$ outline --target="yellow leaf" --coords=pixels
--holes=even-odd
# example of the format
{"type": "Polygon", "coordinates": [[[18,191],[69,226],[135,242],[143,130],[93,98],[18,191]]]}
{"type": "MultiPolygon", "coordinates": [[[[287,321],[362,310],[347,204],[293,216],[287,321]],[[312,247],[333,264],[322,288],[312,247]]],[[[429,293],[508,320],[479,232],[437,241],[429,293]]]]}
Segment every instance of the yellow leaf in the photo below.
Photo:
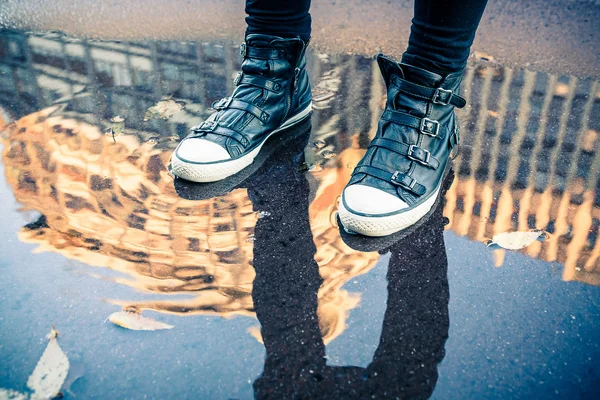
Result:
{"type": "Polygon", "coordinates": [[[491,244],[495,244],[503,248],[511,250],[517,250],[528,246],[536,241],[544,241],[548,236],[547,232],[533,228],[533,230],[527,231],[506,232],[495,235],[489,245],[491,244]]]}
{"type": "Polygon", "coordinates": [[[474,56],[476,59],[493,62],[494,61],[494,57],[485,52],[477,51],[474,52],[474,56]]]}
{"type": "Polygon", "coordinates": [[[49,336],[49,342],[45,350],[28,380],[27,385],[33,392],[30,399],[50,399],[57,396],[67,376],[69,369],[69,360],[58,344],[57,341],[58,332],[53,327],[49,336]]]}
{"type": "Polygon", "coordinates": [[[147,121],[151,119],[167,119],[172,117],[176,113],[182,110],[185,106],[185,102],[177,101],[173,100],[169,98],[169,99],[159,101],[157,104],[148,108],[144,116],[144,121],[147,121]]]}
{"type": "Polygon", "coordinates": [[[155,320],[141,316],[141,315],[135,312],[127,311],[122,311],[111,314],[108,318],[108,320],[121,327],[132,330],[143,330],[152,331],[156,330],[173,329],[172,325],[165,324],[155,320]]]}

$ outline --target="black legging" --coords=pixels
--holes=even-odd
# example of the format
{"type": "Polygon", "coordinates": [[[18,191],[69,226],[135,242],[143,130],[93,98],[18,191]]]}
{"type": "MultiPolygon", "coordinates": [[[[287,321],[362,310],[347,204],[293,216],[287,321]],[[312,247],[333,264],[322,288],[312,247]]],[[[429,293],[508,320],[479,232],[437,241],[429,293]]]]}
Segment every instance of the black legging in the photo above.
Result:
{"type": "MultiPolygon", "coordinates": [[[[414,0],[414,13],[408,47],[402,58],[403,62],[436,72],[446,73],[461,71],[466,64],[477,28],[488,0],[414,0]]],[[[246,6],[248,33],[260,33],[286,37],[294,37],[299,36],[305,40],[309,39],[311,32],[310,0],[246,0],[246,6]]]]}

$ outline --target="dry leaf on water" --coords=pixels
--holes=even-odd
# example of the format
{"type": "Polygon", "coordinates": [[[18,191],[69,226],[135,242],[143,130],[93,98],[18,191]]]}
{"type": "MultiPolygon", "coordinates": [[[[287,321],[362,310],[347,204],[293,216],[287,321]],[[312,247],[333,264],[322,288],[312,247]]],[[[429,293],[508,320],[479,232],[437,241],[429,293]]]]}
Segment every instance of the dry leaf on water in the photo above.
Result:
{"type": "Polygon", "coordinates": [[[490,241],[489,239],[485,241],[488,247],[498,247],[510,250],[518,250],[528,246],[537,241],[544,241],[549,237],[548,233],[542,230],[536,229],[528,231],[505,232],[495,235],[490,241]]]}
{"type": "Polygon", "coordinates": [[[494,57],[485,52],[477,51],[476,50],[473,54],[474,57],[479,60],[488,61],[492,62],[495,61],[494,57]]]}
{"type": "Polygon", "coordinates": [[[185,102],[172,100],[173,99],[169,98],[160,101],[155,105],[148,108],[144,116],[144,121],[147,121],[151,119],[167,119],[172,117],[176,113],[182,110],[185,106],[185,102]]]}
{"type": "Polygon", "coordinates": [[[28,380],[27,385],[32,391],[31,399],[51,399],[57,396],[68,374],[69,368],[69,360],[58,344],[57,341],[58,332],[53,327],[49,336],[49,342],[45,350],[28,380]]]}
{"type": "Polygon", "coordinates": [[[120,135],[123,131],[125,126],[125,119],[118,115],[111,118],[111,125],[106,131],[106,135],[111,135],[114,141],[116,142],[115,137],[120,135]]]}
{"type": "Polygon", "coordinates": [[[111,314],[108,318],[108,320],[121,327],[132,330],[144,330],[149,331],[171,329],[174,327],[143,316],[135,312],[129,311],[121,311],[111,314]]]}

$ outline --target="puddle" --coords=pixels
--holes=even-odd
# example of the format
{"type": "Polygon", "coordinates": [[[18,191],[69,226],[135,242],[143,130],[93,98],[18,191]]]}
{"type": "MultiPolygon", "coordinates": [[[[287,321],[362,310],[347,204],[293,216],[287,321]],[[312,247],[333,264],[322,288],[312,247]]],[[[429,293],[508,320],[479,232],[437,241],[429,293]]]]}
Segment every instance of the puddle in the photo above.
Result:
{"type": "MultiPolygon", "coordinates": [[[[445,212],[451,222],[447,228],[479,242],[501,232],[544,228],[553,235],[549,242],[524,250],[528,255],[565,264],[564,278],[599,284],[598,271],[600,244],[596,239],[600,228],[597,187],[600,162],[596,155],[600,119],[600,88],[597,81],[558,76],[483,64],[470,67],[465,76],[464,92],[470,106],[457,112],[461,119],[463,148],[455,163],[458,178],[449,194],[445,212]]],[[[235,50],[200,45],[159,42],[153,50],[146,44],[112,44],[98,41],[82,42],[57,36],[26,36],[14,33],[3,35],[3,46],[9,53],[0,66],[5,75],[2,81],[8,102],[2,113],[12,120],[21,118],[18,130],[45,131],[49,122],[41,123],[43,117],[56,122],[43,138],[12,130],[8,139],[9,147],[37,146],[42,150],[61,143],[70,143],[80,154],[109,152],[122,159],[132,156],[139,159],[129,167],[139,170],[139,176],[148,179],[148,169],[154,171],[153,180],[166,188],[170,179],[165,172],[170,150],[191,128],[209,115],[211,100],[227,95],[232,87],[229,79],[240,66],[235,50]],[[107,142],[94,136],[93,129],[105,126],[107,135],[122,146],[112,149],[107,142]],[[143,142],[160,150],[151,152],[143,147],[143,142]],[[80,147],[86,135],[91,144],[80,147]],[[64,132],[63,140],[52,135],[64,132]]],[[[334,159],[325,167],[326,175],[334,175],[341,181],[347,178],[374,133],[384,94],[380,81],[374,81],[376,64],[368,58],[310,55],[309,70],[323,71],[314,90],[343,91],[344,99],[328,97],[328,107],[314,112],[312,146],[319,151],[304,169],[321,172],[322,160],[334,159]]],[[[40,174],[35,165],[28,165],[28,174],[33,181],[40,174]]],[[[120,177],[114,171],[101,179],[114,181],[120,177]]],[[[328,185],[329,177],[322,176],[314,183],[328,185]]],[[[32,201],[24,194],[16,197],[26,205],[32,201]]],[[[10,166],[12,158],[5,156],[5,164],[10,166]]],[[[501,264],[502,255],[498,255],[497,264],[501,264]]]]}
{"type": "MultiPolygon", "coordinates": [[[[352,292],[344,286],[359,277],[368,278],[382,256],[376,251],[358,251],[347,246],[340,236],[336,220],[338,197],[377,128],[385,94],[374,60],[362,57],[309,54],[308,68],[319,96],[309,137],[286,145],[287,161],[280,156],[263,168],[265,178],[252,177],[217,196],[194,201],[195,185],[177,187],[168,169],[169,158],[181,137],[211,114],[210,103],[231,93],[232,79],[240,65],[235,46],[168,42],[117,43],[73,40],[58,36],[29,35],[5,31],[0,37],[0,78],[4,184],[22,208],[7,213],[38,212],[39,219],[12,233],[36,252],[57,254],[67,260],[118,272],[119,276],[101,273],[93,275],[154,297],[141,299],[134,294],[107,297],[110,305],[177,315],[236,316],[257,317],[257,309],[252,290],[256,290],[257,264],[269,257],[290,257],[289,266],[315,265],[307,270],[313,277],[291,275],[314,288],[314,314],[326,346],[344,334],[367,291],[352,292]],[[289,225],[271,226],[281,220],[289,225]],[[293,192],[292,201],[282,195],[293,192]]],[[[547,241],[534,241],[520,251],[520,257],[558,263],[537,263],[536,268],[559,275],[562,279],[600,286],[600,193],[597,189],[600,176],[600,85],[597,81],[505,68],[484,63],[470,65],[464,80],[464,93],[469,105],[459,112],[463,147],[455,162],[456,179],[447,194],[444,209],[445,229],[471,241],[447,252],[464,259],[481,248],[495,259],[486,266],[494,274],[493,264],[511,272],[517,252],[487,249],[479,242],[503,232],[541,230],[549,232],[547,241]]],[[[448,328],[433,327],[434,341],[443,347],[448,328]]],[[[272,302],[262,282],[263,301],[272,302]]],[[[251,340],[264,339],[256,328],[251,340]]],[[[267,275],[278,283],[281,278],[270,271],[267,275]]],[[[435,367],[440,360],[439,355],[428,361],[435,367]]],[[[280,282],[281,287],[296,290],[286,282],[280,282]]]]}

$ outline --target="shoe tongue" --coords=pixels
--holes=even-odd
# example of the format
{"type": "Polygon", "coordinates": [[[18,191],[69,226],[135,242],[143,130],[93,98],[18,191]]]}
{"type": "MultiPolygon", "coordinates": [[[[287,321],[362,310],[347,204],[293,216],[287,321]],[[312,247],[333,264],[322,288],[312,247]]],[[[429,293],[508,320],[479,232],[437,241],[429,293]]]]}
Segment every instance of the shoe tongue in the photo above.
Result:
{"type": "Polygon", "coordinates": [[[382,75],[386,84],[386,87],[389,88],[393,75],[403,78],[403,72],[398,63],[392,59],[380,53],[377,57],[377,61],[382,75]]]}
{"type": "Polygon", "coordinates": [[[406,64],[399,64],[404,74],[404,79],[410,82],[429,87],[438,87],[443,79],[442,76],[432,72],[430,72],[420,68],[406,64]]]}

